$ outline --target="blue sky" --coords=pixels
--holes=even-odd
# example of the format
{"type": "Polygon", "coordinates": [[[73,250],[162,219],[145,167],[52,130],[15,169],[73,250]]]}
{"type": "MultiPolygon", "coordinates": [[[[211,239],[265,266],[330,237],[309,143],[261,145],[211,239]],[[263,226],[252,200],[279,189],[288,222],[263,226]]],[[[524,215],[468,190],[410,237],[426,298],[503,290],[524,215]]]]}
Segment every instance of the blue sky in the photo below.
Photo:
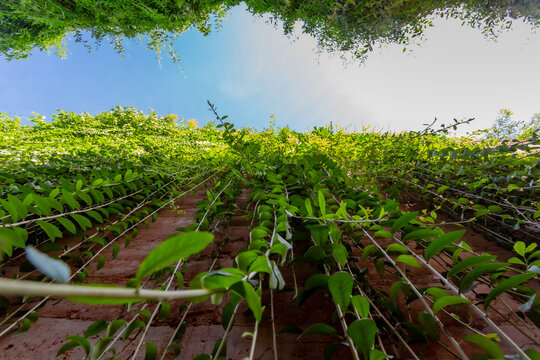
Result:
{"type": "Polygon", "coordinates": [[[79,44],[68,42],[68,57],[64,59],[38,51],[27,60],[8,62],[0,59],[0,111],[28,118],[34,111],[48,117],[58,109],[95,114],[117,105],[134,106],[144,111],[151,108],[160,114],[174,113],[187,120],[193,118],[201,124],[212,117],[206,103],[207,99],[216,105],[220,114],[225,115],[238,126],[267,127],[272,113],[276,116],[276,124],[302,131],[331,122],[351,130],[368,125],[372,128],[397,131],[421,129],[423,123],[431,122],[435,116],[447,123],[453,119],[475,117],[476,121],[465,130],[489,127],[503,106],[514,111],[516,119],[528,119],[540,109],[540,34],[533,33],[527,26],[516,23],[513,30],[502,34],[497,42],[486,40],[478,30],[460,27],[457,21],[435,20],[435,26],[426,33],[426,41],[404,53],[400,46],[387,46],[375,50],[364,64],[352,63],[344,64],[338,55],[316,54],[316,42],[298,32],[298,39],[293,41],[284,36],[281,30],[265,23],[264,19],[254,18],[242,8],[235,8],[228,15],[221,31],[205,37],[194,31],[181,35],[175,45],[181,58],[182,72],[165,57],[159,65],[152,50],[147,50],[144,43],[126,42],[127,57],[121,58],[109,45],[104,44],[92,53],[79,44]]]}

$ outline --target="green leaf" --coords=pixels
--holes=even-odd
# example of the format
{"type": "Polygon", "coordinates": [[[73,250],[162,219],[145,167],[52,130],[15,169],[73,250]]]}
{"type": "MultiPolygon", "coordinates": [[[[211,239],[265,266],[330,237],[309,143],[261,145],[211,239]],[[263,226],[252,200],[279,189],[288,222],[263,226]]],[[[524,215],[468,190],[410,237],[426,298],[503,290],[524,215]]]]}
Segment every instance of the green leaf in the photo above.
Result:
{"type": "Polygon", "coordinates": [[[268,235],[268,230],[267,228],[262,226],[258,226],[251,231],[250,236],[250,241],[253,241],[263,239],[268,235]]]}
{"type": "Polygon", "coordinates": [[[297,340],[299,340],[303,337],[309,335],[325,335],[337,337],[339,338],[340,336],[336,330],[332,326],[322,323],[319,323],[312,325],[309,327],[303,332],[298,336],[297,340]]]}
{"type": "Polygon", "coordinates": [[[370,303],[368,299],[364,296],[360,295],[353,295],[351,299],[352,306],[356,309],[361,318],[368,318],[370,313],[370,303]]]}
{"type": "Polygon", "coordinates": [[[93,205],[93,201],[91,197],[87,194],[81,191],[76,191],[76,193],[75,194],[81,199],[89,206],[91,206],[93,205]]]}
{"type": "Polygon", "coordinates": [[[45,232],[53,243],[56,238],[61,238],[62,236],[62,232],[54,225],[50,223],[41,220],[37,220],[36,222],[45,232]]]}
{"type": "Polygon", "coordinates": [[[7,201],[2,199],[0,199],[0,202],[5,209],[7,210],[10,215],[12,219],[12,222],[16,222],[19,220],[19,216],[18,214],[15,206],[7,201]]]}
{"type": "Polygon", "coordinates": [[[0,255],[3,250],[8,256],[11,256],[13,247],[25,248],[26,244],[25,243],[25,239],[14,229],[19,229],[17,228],[12,229],[0,227],[0,242],[1,246],[0,255]]]}
{"type": "Polygon", "coordinates": [[[314,217],[314,213],[312,207],[311,202],[309,198],[306,198],[305,200],[305,204],[307,212],[310,217],[314,217]]]}
{"type": "Polygon", "coordinates": [[[403,215],[396,220],[394,222],[392,226],[392,233],[396,233],[396,232],[410,223],[410,221],[414,219],[418,214],[418,212],[408,212],[403,215]]]}
{"type": "Polygon", "coordinates": [[[384,230],[379,230],[375,232],[373,236],[374,238],[381,237],[379,238],[393,239],[393,236],[391,232],[384,230]]]}
{"type": "Polygon", "coordinates": [[[374,244],[370,244],[365,247],[362,253],[362,259],[365,260],[370,256],[378,250],[374,244]]]}
{"type": "Polygon", "coordinates": [[[161,307],[158,316],[158,320],[162,322],[165,321],[166,321],[170,314],[171,308],[170,303],[166,301],[164,301],[161,303],[161,307]]]}
{"type": "Polygon", "coordinates": [[[99,259],[98,257],[97,267],[96,265],[97,270],[100,270],[105,265],[106,259],[103,255],[100,254],[99,259]]]}
{"type": "Polygon", "coordinates": [[[102,223],[104,222],[103,218],[98,212],[93,210],[90,210],[85,213],[90,216],[96,220],[97,222],[102,223]]]}
{"type": "Polygon", "coordinates": [[[515,252],[521,256],[523,257],[525,256],[525,252],[526,248],[525,243],[521,241],[517,241],[514,245],[513,247],[515,252]]]}
{"type": "Polygon", "coordinates": [[[439,340],[440,338],[440,333],[439,328],[433,316],[426,311],[425,311],[418,313],[418,320],[426,334],[435,340],[439,340]]]}
{"type": "Polygon", "coordinates": [[[118,243],[114,242],[116,243],[113,243],[112,258],[115,259],[117,258],[119,251],[120,247],[118,243]]]}
{"type": "Polygon", "coordinates": [[[76,228],[74,224],[69,219],[62,217],[55,219],[66,228],[70,233],[75,234],[77,233],[76,228]]]}
{"type": "Polygon", "coordinates": [[[137,320],[128,325],[124,331],[123,334],[123,339],[124,341],[129,337],[132,332],[138,328],[144,328],[146,325],[145,321],[137,320]]]}
{"type": "Polygon", "coordinates": [[[358,351],[362,353],[365,359],[368,359],[372,350],[375,340],[375,336],[378,330],[375,322],[371,319],[361,319],[357,320],[350,324],[347,330],[347,335],[352,339],[354,344],[358,351]]]}
{"type": "Polygon", "coordinates": [[[107,324],[105,320],[97,320],[89,326],[85,332],[84,336],[87,338],[92,336],[98,334],[107,328],[107,324]]]}
{"type": "Polygon", "coordinates": [[[51,200],[48,198],[42,197],[36,194],[33,197],[34,202],[36,205],[38,210],[40,210],[37,212],[41,214],[39,215],[44,215],[48,216],[52,215],[51,206],[51,200]]]}
{"type": "Polygon", "coordinates": [[[488,263],[490,264],[481,265],[475,268],[466,275],[460,282],[459,287],[459,292],[463,292],[477,279],[484,274],[499,272],[505,271],[507,264],[505,263],[488,263]]]}
{"type": "Polygon", "coordinates": [[[76,210],[80,210],[81,207],[78,201],[76,200],[75,199],[72,193],[64,189],[63,188],[61,199],[63,201],[71,207],[71,209],[76,210]]]}
{"type": "Polygon", "coordinates": [[[486,254],[479,256],[471,256],[459,262],[452,267],[449,272],[448,275],[449,278],[455,274],[459,274],[461,272],[465,270],[488,262],[494,260],[496,256],[486,254]]]}
{"type": "Polygon", "coordinates": [[[397,257],[395,261],[398,262],[404,263],[413,267],[418,268],[422,268],[421,264],[418,261],[414,256],[410,255],[406,255],[402,254],[397,257]]]}
{"type": "Polygon", "coordinates": [[[206,354],[201,354],[192,359],[195,360],[212,360],[212,357],[210,355],[206,354]]]}
{"type": "Polygon", "coordinates": [[[145,277],[168,266],[173,263],[180,260],[185,260],[190,256],[199,252],[212,242],[214,236],[207,232],[190,232],[173,236],[154,248],[141,264],[137,272],[136,278],[139,283],[145,277]]]}
{"type": "Polygon", "coordinates": [[[540,352],[537,351],[533,349],[527,349],[523,352],[526,352],[524,353],[532,359],[530,360],[540,360],[540,352]]]}
{"type": "Polygon", "coordinates": [[[261,253],[260,251],[252,250],[248,250],[240,253],[235,257],[235,261],[239,269],[245,272],[247,272],[249,267],[251,264],[253,262],[258,258],[261,253]]]}
{"type": "Polygon", "coordinates": [[[318,201],[321,214],[321,216],[327,215],[326,214],[326,201],[324,195],[321,190],[319,190],[318,195],[318,201]]]}
{"type": "Polygon", "coordinates": [[[437,189],[437,193],[440,193],[448,189],[450,187],[446,186],[441,186],[437,189]]]}
{"type": "Polygon", "coordinates": [[[248,306],[253,313],[254,316],[257,321],[261,321],[262,317],[263,309],[261,305],[261,301],[260,296],[253,288],[251,284],[245,281],[241,281],[234,284],[230,289],[246,300],[248,306]]]}
{"type": "Polygon", "coordinates": [[[386,251],[390,253],[408,254],[408,250],[402,245],[398,243],[393,243],[388,245],[386,251]]]}
{"type": "Polygon", "coordinates": [[[157,356],[157,349],[156,345],[152,342],[146,342],[145,346],[146,350],[145,352],[145,356],[144,360],[156,360],[157,356]]]}
{"type": "Polygon", "coordinates": [[[344,267],[347,262],[347,259],[348,255],[347,251],[344,245],[340,243],[333,243],[331,247],[331,251],[333,256],[340,265],[344,267]]]}
{"type": "Polygon", "coordinates": [[[79,343],[72,341],[70,341],[62,346],[58,351],[56,356],[58,357],[64,353],[70,350],[79,346],[80,346],[79,343]]]}
{"type": "Polygon", "coordinates": [[[85,338],[81,336],[75,335],[69,335],[65,337],[67,338],[66,339],[71,341],[66,344],[58,351],[57,356],[58,356],[69,350],[78,346],[81,346],[84,350],[87,355],[90,353],[90,345],[89,341],[85,338]],[[72,344],[70,345],[67,344],[72,344]]]}
{"type": "Polygon", "coordinates": [[[114,335],[120,328],[126,325],[126,320],[122,319],[118,319],[113,321],[108,325],[106,333],[106,337],[110,337],[114,335]]]}
{"type": "Polygon", "coordinates": [[[488,205],[488,210],[492,213],[498,213],[503,212],[503,210],[500,206],[496,205],[490,205],[489,207],[488,205]]]}
{"type": "Polygon", "coordinates": [[[330,360],[335,352],[343,343],[341,342],[335,342],[337,343],[332,343],[330,344],[325,347],[323,352],[324,358],[326,360],[330,360]]]}
{"type": "Polygon", "coordinates": [[[212,359],[220,360],[226,360],[227,346],[227,341],[222,338],[218,338],[216,342],[213,349],[212,354],[212,359]],[[223,341],[225,341],[224,342],[219,354],[217,354],[217,352],[223,341]]]}
{"type": "Polygon", "coordinates": [[[328,242],[329,238],[329,230],[328,226],[324,225],[317,225],[313,226],[310,226],[309,231],[310,229],[310,234],[313,238],[313,241],[319,246],[323,246],[328,242]]]}
{"type": "Polygon", "coordinates": [[[525,251],[527,253],[528,253],[532,251],[538,246],[537,243],[532,243],[528,245],[525,251]]]}
{"type": "Polygon", "coordinates": [[[107,346],[112,340],[113,339],[109,337],[105,337],[98,340],[92,347],[90,355],[90,360],[98,360],[100,357],[104,352],[107,346]]]}
{"type": "Polygon", "coordinates": [[[388,359],[388,356],[383,352],[377,349],[373,349],[370,354],[370,356],[369,360],[383,360],[388,359]]]}
{"type": "Polygon", "coordinates": [[[250,274],[254,272],[257,273],[263,273],[272,274],[272,271],[269,265],[268,259],[265,255],[261,255],[250,265],[248,273],[250,274]]]}
{"type": "Polygon", "coordinates": [[[500,282],[494,289],[489,292],[484,302],[484,308],[487,309],[491,301],[498,296],[503,293],[513,288],[517,287],[524,282],[536,276],[536,273],[530,272],[514,276],[513,276],[500,282]]]}
{"type": "Polygon", "coordinates": [[[436,314],[438,311],[447,306],[460,304],[463,303],[469,303],[471,302],[467,299],[457,296],[447,295],[449,296],[443,296],[436,300],[433,306],[433,312],[436,314]]]}
{"type": "Polygon", "coordinates": [[[274,254],[279,254],[281,258],[281,265],[285,264],[288,248],[284,243],[278,242],[273,245],[269,250],[269,255],[274,254]]]}
{"type": "Polygon", "coordinates": [[[509,184],[508,186],[508,190],[509,192],[514,190],[520,188],[520,186],[515,184],[509,184]]]}
{"type": "Polygon", "coordinates": [[[345,272],[337,272],[332,274],[328,280],[328,287],[334,301],[345,311],[350,303],[353,285],[353,279],[349,273],[345,272]]]}
{"type": "MultiPolygon", "coordinates": [[[[17,197],[11,194],[7,194],[8,201],[16,210],[17,215],[20,220],[24,220],[27,216],[28,214],[28,210],[26,205],[17,197]]],[[[19,220],[14,220],[17,221],[19,220]]]]}
{"type": "Polygon", "coordinates": [[[71,216],[79,225],[82,229],[84,231],[86,231],[87,228],[91,228],[92,226],[92,224],[90,220],[84,216],[79,214],[71,214],[71,216]]]}
{"type": "Polygon", "coordinates": [[[464,340],[471,342],[482,348],[486,353],[490,359],[504,359],[504,354],[498,345],[494,341],[483,335],[475,333],[474,334],[470,334],[464,337],[464,340]]]}
{"type": "Polygon", "coordinates": [[[314,274],[306,281],[304,286],[298,295],[296,299],[296,304],[298,308],[314,293],[319,289],[323,288],[327,288],[328,282],[328,276],[324,274],[314,274]]]}
{"type": "Polygon", "coordinates": [[[456,231],[445,234],[434,240],[426,249],[424,255],[424,257],[427,261],[440,252],[449,245],[461,238],[464,234],[466,230],[459,230],[461,231],[456,231]]]}

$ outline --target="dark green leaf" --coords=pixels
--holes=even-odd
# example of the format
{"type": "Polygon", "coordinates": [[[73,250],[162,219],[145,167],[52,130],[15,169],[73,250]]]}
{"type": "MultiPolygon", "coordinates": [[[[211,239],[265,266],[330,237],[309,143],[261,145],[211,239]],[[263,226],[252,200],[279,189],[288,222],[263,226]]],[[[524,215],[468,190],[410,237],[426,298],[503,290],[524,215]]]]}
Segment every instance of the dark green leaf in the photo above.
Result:
{"type": "Polygon", "coordinates": [[[338,333],[332,326],[322,323],[319,323],[312,325],[309,327],[298,336],[297,340],[299,340],[303,337],[309,335],[327,335],[336,337],[340,337],[338,333]]]}
{"type": "Polygon", "coordinates": [[[152,342],[146,342],[145,346],[146,350],[145,352],[145,356],[144,360],[156,360],[157,356],[157,349],[156,345],[152,342]]]}
{"type": "Polygon", "coordinates": [[[360,295],[355,295],[351,297],[351,302],[353,306],[359,314],[361,318],[368,318],[370,313],[370,303],[368,299],[364,296],[360,295]]]}
{"type": "Polygon", "coordinates": [[[62,232],[54,225],[50,223],[41,220],[37,220],[36,223],[43,229],[53,243],[56,238],[61,238],[62,236],[62,232]]]}
{"type": "Polygon", "coordinates": [[[410,223],[410,221],[414,219],[418,214],[418,212],[410,212],[403,214],[403,215],[393,222],[392,229],[392,233],[396,233],[396,232],[410,223]]]}
{"type": "Polygon", "coordinates": [[[362,320],[357,320],[350,324],[347,330],[347,335],[352,339],[354,344],[358,351],[362,353],[365,359],[368,359],[373,347],[375,340],[375,336],[378,330],[374,320],[368,319],[360,319],[362,320]]]}
{"type": "Polygon", "coordinates": [[[422,328],[428,336],[436,340],[440,340],[440,335],[439,328],[433,316],[426,311],[418,313],[418,320],[422,327],[422,328]]]}
{"type": "Polygon", "coordinates": [[[343,272],[337,272],[332,274],[328,280],[328,287],[334,301],[345,311],[350,303],[353,285],[353,279],[349,273],[343,272]]]}
{"type": "Polygon", "coordinates": [[[85,332],[84,336],[87,338],[92,336],[98,334],[107,328],[107,324],[105,320],[97,320],[89,326],[85,332]]]}
{"type": "Polygon", "coordinates": [[[461,238],[464,234],[466,230],[459,230],[461,231],[456,231],[444,234],[433,241],[426,249],[424,255],[424,257],[427,261],[440,252],[449,245],[461,238]]]}
{"type": "Polygon", "coordinates": [[[487,296],[484,302],[484,309],[488,307],[490,302],[498,296],[503,293],[522,284],[524,282],[536,276],[536,274],[532,272],[529,272],[522,274],[511,277],[502,281],[492,290],[490,292],[487,296]]]}
{"type": "Polygon", "coordinates": [[[55,219],[62,224],[70,233],[75,234],[76,234],[76,230],[77,232],[75,225],[69,219],[62,217],[55,219]]]}

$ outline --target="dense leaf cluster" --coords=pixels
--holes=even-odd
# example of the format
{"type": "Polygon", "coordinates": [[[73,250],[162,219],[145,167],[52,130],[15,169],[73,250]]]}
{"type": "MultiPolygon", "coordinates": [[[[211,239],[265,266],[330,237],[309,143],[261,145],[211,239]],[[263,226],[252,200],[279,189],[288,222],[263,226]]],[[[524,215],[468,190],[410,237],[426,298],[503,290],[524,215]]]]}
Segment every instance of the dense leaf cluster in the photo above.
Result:
{"type": "MultiPolygon", "coordinates": [[[[179,307],[180,320],[165,349],[140,337],[137,349],[145,345],[146,358],[155,358],[157,353],[179,357],[181,340],[186,328],[185,316],[197,303],[210,299],[215,305],[225,300],[222,319],[224,334],[216,343],[212,354],[200,354],[199,359],[222,359],[226,353],[226,344],[241,302],[245,302],[254,321],[249,358],[255,360],[259,327],[272,306],[265,301],[282,290],[296,306],[303,306],[315,292],[323,291],[336,310],[335,322],[313,324],[304,329],[292,325],[281,331],[298,333],[298,339],[317,334],[335,339],[323,352],[326,359],[346,345],[354,359],[422,358],[425,344],[458,358],[467,358],[466,341],[478,347],[477,358],[538,358],[539,352],[516,344],[507,328],[516,327],[533,343],[539,343],[536,333],[540,325],[540,301],[536,290],[540,265],[538,238],[540,159],[537,140],[510,142],[469,137],[453,138],[444,132],[388,134],[347,132],[324,126],[302,134],[288,129],[238,130],[212,106],[220,127],[178,123],[174,116],[146,115],[132,108],[118,108],[95,116],[58,112],[49,123],[36,116],[33,126],[22,126],[19,120],[2,115],[0,191],[0,249],[4,258],[0,268],[18,261],[27,245],[32,245],[26,256],[32,264],[20,263],[19,280],[0,279],[1,337],[13,330],[26,331],[38,320],[37,308],[45,299],[10,324],[16,313],[7,297],[10,286],[27,278],[43,281],[45,277],[72,284],[50,285],[50,292],[62,285],[86,294],[69,297],[76,302],[114,305],[148,301],[144,307],[111,321],[97,320],[82,334],[69,335],[57,355],[80,347],[90,359],[115,354],[115,343],[126,341],[134,332],[170,318],[173,296],[191,301],[179,307]],[[167,206],[174,208],[179,198],[205,184],[211,185],[198,205],[193,222],[170,236],[150,252],[126,286],[113,288],[131,296],[113,298],[92,293],[92,288],[72,285],[86,280],[91,263],[99,270],[107,263],[102,251],[112,251],[113,261],[118,255],[122,239],[126,248],[141,227],[167,206]],[[170,291],[173,282],[182,288],[190,258],[216,239],[209,233],[228,226],[231,216],[242,214],[251,221],[246,248],[236,253],[229,267],[216,266],[226,239],[214,245],[208,269],[192,276],[187,291],[199,291],[196,297],[170,291]],[[514,254],[507,258],[475,249],[476,244],[466,238],[466,231],[447,227],[453,225],[471,224],[505,245],[514,254]],[[303,283],[293,275],[295,266],[310,266],[314,273],[303,283]],[[423,210],[405,211],[404,200],[417,202],[423,210]],[[58,238],[75,237],[76,246],[59,246],[58,238]],[[236,200],[244,188],[249,190],[249,201],[240,205],[236,200]],[[58,255],[65,265],[35,251],[58,255]],[[447,331],[451,325],[464,330],[454,334],[447,331]],[[293,281],[282,273],[292,270],[293,281]],[[150,287],[162,291],[144,293],[150,287]]],[[[27,281],[8,294],[28,295],[34,281],[27,281]]]]}
{"type": "MultiPolygon", "coordinates": [[[[63,54],[63,40],[67,34],[73,34],[78,41],[85,41],[83,34],[87,31],[97,43],[106,38],[122,53],[122,38],[133,38],[143,35],[147,37],[148,47],[160,53],[165,45],[171,58],[177,59],[171,44],[176,36],[194,26],[206,36],[211,30],[213,20],[218,26],[226,10],[240,4],[238,0],[172,1],[150,1],[140,0],[127,2],[115,0],[94,2],[78,0],[9,0],[0,3],[0,52],[8,59],[26,58],[34,48],[45,49],[56,47],[58,53],[63,54]]],[[[285,34],[291,34],[296,25],[300,25],[303,32],[315,37],[322,49],[333,51],[348,51],[358,58],[363,58],[373,47],[375,43],[396,43],[406,45],[414,38],[420,36],[431,23],[430,16],[452,17],[460,19],[471,26],[479,28],[486,34],[495,35],[500,28],[509,27],[513,19],[522,18],[534,25],[538,24],[540,17],[540,8],[537,1],[531,0],[510,1],[504,0],[481,1],[477,0],[427,1],[400,1],[396,0],[374,1],[291,1],[271,0],[261,1],[249,0],[245,3],[252,14],[265,16],[269,14],[276,23],[282,23],[285,34]]]]}

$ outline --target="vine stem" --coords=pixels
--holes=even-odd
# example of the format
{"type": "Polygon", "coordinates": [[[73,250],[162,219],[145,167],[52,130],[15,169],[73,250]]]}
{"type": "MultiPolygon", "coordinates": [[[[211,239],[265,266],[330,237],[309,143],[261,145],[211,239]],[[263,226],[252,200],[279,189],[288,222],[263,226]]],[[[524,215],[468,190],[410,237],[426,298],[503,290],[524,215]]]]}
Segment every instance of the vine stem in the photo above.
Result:
{"type": "Polygon", "coordinates": [[[167,300],[178,299],[187,299],[210,295],[218,291],[211,289],[202,289],[180,290],[168,291],[128,288],[93,287],[81,285],[59,284],[48,284],[27,280],[19,280],[0,278],[0,292],[4,295],[29,296],[45,296],[68,297],[104,298],[125,299],[167,300]]]}
{"type": "MultiPolygon", "coordinates": [[[[72,275],[70,279],[73,279],[76,275],[78,273],[95,259],[101,252],[124,234],[133,228],[137,226],[157,212],[170,203],[175,201],[182,196],[200,186],[216,175],[220,171],[216,171],[211,175],[207,178],[189,189],[175,198],[164,204],[137,223],[133,225],[108,243],[103,247],[90,259],[80,268],[72,275]]],[[[25,318],[33,311],[40,307],[50,296],[48,296],[41,300],[38,304],[34,306],[16,321],[20,321],[25,318]]],[[[15,322],[0,332],[0,338],[6,334],[15,326],[16,322],[15,322]]],[[[2,323],[3,323],[7,320],[5,319],[2,323]]]]}
{"type": "MultiPolygon", "coordinates": [[[[162,299],[157,304],[148,321],[145,328],[142,336],[133,353],[130,357],[130,359],[135,359],[141,348],[145,337],[148,331],[162,304],[162,299]]],[[[199,231],[203,222],[213,206],[219,197],[232,183],[232,179],[225,186],[216,196],[210,205],[208,205],[208,208],[199,222],[199,224],[195,230],[195,231],[199,231]]],[[[181,261],[176,263],[173,273],[168,280],[167,285],[165,289],[168,290],[171,286],[174,279],[174,275],[180,268],[183,262],[181,261]]],[[[212,269],[217,260],[217,257],[209,268],[212,269]]],[[[166,352],[167,348],[163,351],[166,352]]]]}
{"type": "MultiPolygon", "coordinates": [[[[473,311],[479,316],[494,330],[524,359],[529,360],[529,356],[498,326],[482,311],[473,304],[469,304],[473,311]]],[[[421,257],[408,248],[404,243],[394,237],[394,240],[409,250],[410,253],[414,256],[432,272],[436,276],[453,292],[458,296],[468,300],[458,289],[436,270],[425,260],[421,257]]]]}
{"type": "Polygon", "coordinates": [[[433,318],[443,332],[448,338],[454,347],[462,358],[463,359],[469,359],[459,344],[446,330],[443,324],[436,315],[415,286],[411,281],[405,274],[397,265],[395,262],[379,244],[373,238],[366,230],[362,229],[364,233],[373,244],[382,252],[385,257],[395,269],[408,284],[413,292],[417,295],[418,299],[422,302],[428,312],[433,318]]]}
{"type": "MultiPolygon", "coordinates": [[[[162,304],[162,299],[157,304],[145,328],[142,336],[135,350],[129,359],[135,359],[144,341],[144,339],[150,327],[162,304]]],[[[210,211],[210,210],[219,197],[227,188],[232,182],[232,178],[227,185],[217,194],[215,198],[209,206],[207,210],[202,218],[199,223],[195,231],[199,231],[201,225],[210,211]]],[[[174,278],[174,274],[178,271],[180,267],[183,262],[181,261],[176,263],[173,273],[170,277],[166,286],[167,291],[170,287],[174,278]]],[[[217,260],[217,257],[211,267],[212,268],[217,260]]]]}
{"type": "Polygon", "coordinates": [[[256,343],[258,333],[259,323],[261,323],[257,320],[255,324],[254,330],[252,338],[252,341],[250,349],[249,360],[253,360],[254,359],[256,343]]]}
{"type": "MultiPolygon", "coordinates": [[[[252,342],[251,344],[249,356],[249,360],[253,360],[255,355],[255,351],[257,338],[259,325],[260,324],[260,320],[256,320],[256,321],[252,338],[252,342]]],[[[263,276],[259,275],[259,287],[262,294],[262,277],[263,276]]]]}
{"type": "MultiPolygon", "coordinates": [[[[410,347],[408,344],[394,327],[375,304],[373,302],[369,296],[356,284],[356,287],[360,294],[368,300],[370,304],[375,310],[381,319],[386,323],[389,328],[394,334],[402,344],[405,348],[415,360],[420,360],[414,351],[410,347]]],[[[349,265],[347,264],[348,271],[352,274],[352,272],[349,265]]]]}
{"type": "Polygon", "coordinates": [[[232,328],[236,314],[240,304],[240,301],[236,306],[230,319],[224,334],[222,338],[222,340],[216,352],[215,353],[214,359],[218,359],[221,352],[224,346],[227,337],[229,333],[232,328]]]}
{"type": "Polygon", "coordinates": [[[273,352],[274,360],[278,360],[277,349],[277,339],[275,325],[274,304],[273,294],[273,290],[271,288],[270,292],[271,306],[271,312],[272,330],[273,348],[273,352]]]}

